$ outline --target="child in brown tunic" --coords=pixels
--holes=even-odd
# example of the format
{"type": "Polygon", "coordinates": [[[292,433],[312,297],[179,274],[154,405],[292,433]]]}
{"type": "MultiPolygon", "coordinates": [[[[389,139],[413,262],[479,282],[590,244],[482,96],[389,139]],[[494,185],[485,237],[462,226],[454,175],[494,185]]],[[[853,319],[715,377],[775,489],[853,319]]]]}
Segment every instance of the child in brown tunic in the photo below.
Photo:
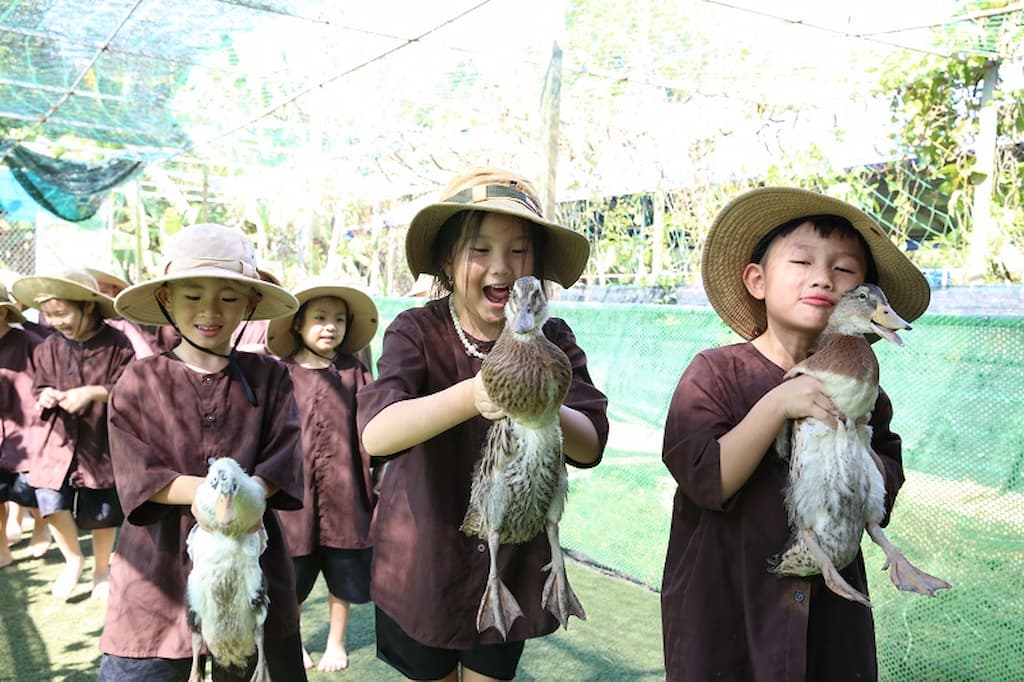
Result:
{"type": "MultiPolygon", "coordinates": [[[[23,323],[24,317],[8,297],[6,286],[0,282],[0,568],[12,564],[8,534],[5,530],[8,522],[8,501],[12,505],[11,514],[17,517],[21,509],[31,509],[36,519],[29,548],[29,555],[38,558],[46,551],[50,539],[45,522],[38,515],[35,490],[28,482],[31,459],[42,436],[42,426],[32,390],[34,373],[33,350],[43,340],[36,335],[11,325],[23,323]]],[[[20,539],[21,521],[15,517],[13,524],[17,531],[14,542],[20,539]]]]}
{"type": "MultiPolygon", "coordinates": [[[[267,548],[260,558],[270,603],[265,632],[267,663],[274,680],[304,680],[292,566],[274,509],[294,509],[301,506],[303,484],[299,425],[288,371],[273,358],[234,352],[230,344],[231,333],[245,316],[262,319],[288,314],[298,307],[293,295],[256,277],[253,249],[240,231],[206,223],[185,228],[168,241],[162,277],[123,290],[116,301],[119,314],[143,324],[172,324],[183,338],[174,350],[134,362],[113,389],[110,405],[111,456],[117,470],[117,487],[127,516],[111,578],[110,599],[101,641],[100,680],[187,680],[191,669],[192,643],[184,601],[190,564],[185,539],[195,520],[190,508],[212,458],[231,456],[265,488],[268,505],[263,521],[268,537],[267,548]]],[[[256,663],[254,655],[247,671],[214,669],[220,679],[247,679],[256,663]]]]}
{"type": "MultiPolygon", "coordinates": [[[[367,452],[360,445],[356,425],[355,394],[373,378],[355,354],[372,340],[377,328],[377,309],[370,297],[354,288],[327,281],[311,282],[293,291],[301,307],[296,314],[271,320],[267,330],[267,344],[273,354],[283,358],[293,380],[302,428],[305,488],[303,510],[280,513],[296,571],[296,588],[300,605],[308,596],[322,571],[329,591],[329,628],[325,651],[317,667],[320,672],[334,672],[348,667],[345,633],[350,603],[368,603],[371,551],[368,535],[374,495],[367,452]]],[[[304,648],[305,665],[312,668],[313,662],[304,648]]]]}
{"type": "MultiPolygon", "coordinates": [[[[447,296],[399,314],[385,333],[377,380],[359,392],[356,405],[364,445],[373,457],[392,457],[384,476],[371,533],[374,549],[371,595],[377,607],[377,655],[409,678],[457,680],[461,669],[462,679],[513,679],[526,639],[550,634],[559,626],[555,616],[540,607],[550,550],[544,533],[521,545],[503,545],[497,559],[499,572],[525,613],[508,630],[507,642],[493,628],[477,634],[475,619],[490,567],[486,544],[459,531],[469,502],[472,475],[490,422],[482,414],[493,409],[479,377],[481,363],[504,327],[504,306],[510,287],[519,276],[532,275],[570,287],[583,271],[590,251],[586,238],[543,218],[535,192],[525,178],[507,171],[475,169],[451,181],[439,202],[425,207],[414,217],[406,239],[407,258],[414,277],[425,272],[436,276],[447,296]]],[[[592,467],[600,462],[607,436],[606,398],[591,382],[584,355],[566,322],[552,317],[544,327],[544,334],[564,351],[572,364],[572,382],[560,411],[566,461],[576,467],[592,467]]]]}
{"type": "MultiPolygon", "coordinates": [[[[773,450],[773,441],[787,419],[811,417],[835,424],[836,408],[817,380],[805,375],[783,382],[784,373],[809,355],[839,296],[866,281],[882,287],[895,311],[907,320],[917,319],[929,304],[929,289],[925,278],[865,213],[847,203],[803,189],[763,188],[742,195],[726,206],[714,221],[704,248],[702,274],[707,296],[722,319],[747,342],[700,352],[684,372],[668,409],[662,459],[678,484],[662,587],[664,653],[668,680],[872,680],[878,676],[871,609],[841,598],[824,586],[821,576],[780,578],[768,572],[768,559],[782,550],[791,534],[782,496],[788,471],[773,450]]],[[[891,430],[892,404],[881,391],[870,420],[877,463],[885,480],[888,511],[903,480],[900,439],[891,430]]],[[[868,592],[861,554],[841,574],[857,590],[868,592]]]]}
{"type": "Polygon", "coordinates": [[[135,354],[124,334],[104,324],[103,319],[115,315],[112,299],[99,293],[95,279],[86,271],[69,271],[57,276],[29,276],[15,281],[13,288],[18,299],[38,308],[57,331],[34,350],[35,370],[33,392],[48,428],[30,472],[29,482],[35,488],[40,514],[45,518],[67,565],[50,589],[55,596],[65,599],[73,592],[82,572],[84,559],[78,538],[78,528],[91,530],[94,562],[92,598],[107,598],[110,555],[123,517],[116,495],[107,437],[106,410],[109,391],[135,354]]]}
{"type": "MultiPolygon", "coordinates": [[[[153,355],[155,351],[148,336],[138,324],[120,317],[104,320],[107,324],[124,333],[131,343],[138,359],[153,355]]],[[[108,271],[95,268],[85,268],[96,279],[100,293],[113,299],[123,290],[129,286],[129,282],[108,271]]]]}

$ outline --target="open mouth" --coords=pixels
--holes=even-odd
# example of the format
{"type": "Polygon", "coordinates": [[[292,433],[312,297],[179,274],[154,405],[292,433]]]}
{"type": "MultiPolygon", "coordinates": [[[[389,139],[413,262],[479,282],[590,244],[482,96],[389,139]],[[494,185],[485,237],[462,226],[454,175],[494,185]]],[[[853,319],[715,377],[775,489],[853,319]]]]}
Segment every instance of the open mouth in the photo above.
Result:
{"type": "Polygon", "coordinates": [[[493,285],[483,287],[483,294],[489,302],[496,304],[504,305],[507,301],[509,297],[510,289],[507,285],[501,286],[493,285]]]}

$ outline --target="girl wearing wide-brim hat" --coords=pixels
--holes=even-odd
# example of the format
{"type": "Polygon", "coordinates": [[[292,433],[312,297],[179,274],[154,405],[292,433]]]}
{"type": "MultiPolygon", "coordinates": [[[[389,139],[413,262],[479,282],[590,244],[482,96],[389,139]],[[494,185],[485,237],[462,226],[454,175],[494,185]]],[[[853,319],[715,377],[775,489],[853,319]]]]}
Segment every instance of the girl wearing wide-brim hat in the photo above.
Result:
{"type": "MultiPolygon", "coordinates": [[[[818,380],[806,375],[783,381],[787,371],[809,356],[839,297],[863,283],[874,283],[883,289],[893,309],[907,321],[921,316],[930,301],[927,281],[868,214],[846,202],[804,189],[768,187],[747,192],[727,204],[714,220],[704,245],[702,274],[705,290],[716,312],[744,341],[700,352],[684,371],[667,412],[662,459],[678,484],[662,585],[664,655],[667,680],[746,679],[877,679],[875,642],[870,608],[844,600],[825,586],[821,576],[779,578],[768,570],[768,561],[785,547],[791,532],[784,499],[788,469],[774,453],[773,444],[786,419],[812,417],[827,423],[838,411],[818,380]]],[[[904,479],[899,436],[891,430],[893,406],[882,390],[871,413],[872,447],[885,482],[887,514],[904,479]]],[[[866,594],[867,581],[860,553],[840,574],[855,589],[866,594]]]]}
{"type": "Polygon", "coordinates": [[[49,426],[32,463],[28,481],[36,490],[37,503],[66,562],[64,570],[50,588],[55,597],[66,598],[75,590],[85,562],[78,538],[78,528],[92,530],[94,563],[92,597],[106,597],[110,558],[117,528],[124,520],[114,487],[114,473],[107,441],[107,403],[110,390],[135,354],[125,334],[104,324],[103,319],[116,315],[112,299],[100,293],[95,279],[84,270],[70,270],[50,276],[34,275],[18,279],[12,286],[18,300],[40,310],[57,333],[51,335],[33,351],[35,368],[33,390],[42,419],[49,426]]]}
{"type": "Polygon", "coordinates": [[[356,355],[371,341],[378,327],[378,311],[372,299],[359,288],[328,280],[310,281],[292,291],[301,306],[295,314],[270,321],[267,332],[267,347],[284,361],[291,375],[302,428],[305,488],[303,509],[279,514],[291,550],[296,576],[296,589],[300,605],[309,595],[321,571],[329,591],[329,629],[325,650],[317,665],[320,671],[333,672],[348,666],[345,635],[350,603],[368,603],[371,553],[369,531],[374,499],[369,456],[361,446],[356,427],[355,393],[373,380],[371,373],[356,355]]]}
{"type": "MultiPolygon", "coordinates": [[[[155,339],[153,334],[146,331],[139,324],[118,316],[106,320],[107,324],[121,331],[129,338],[135,351],[137,359],[147,357],[157,352],[154,346],[155,339]]],[[[85,269],[96,279],[100,292],[113,298],[130,285],[127,280],[107,270],[89,267],[85,269]]]]}
{"type": "MultiPolygon", "coordinates": [[[[391,458],[381,486],[371,537],[374,547],[371,592],[377,611],[378,655],[410,679],[454,679],[460,669],[481,679],[513,679],[525,639],[551,634],[559,620],[541,607],[544,576],[539,568],[551,558],[544,533],[523,544],[503,546],[497,562],[524,567],[502,575],[524,611],[503,637],[492,627],[477,634],[476,613],[489,571],[487,546],[459,531],[470,499],[470,481],[489,424],[475,398],[481,364],[504,327],[504,306],[510,287],[518,277],[529,274],[570,287],[584,271],[590,248],[584,237],[544,217],[533,185],[516,173],[495,169],[473,169],[451,180],[438,201],[421,209],[412,220],[406,241],[406,255],[413,277],[425,272],[436,276],[443,297],[399,314],[385,332],[377,380],[358,393],[358,418],[364,445],[374,457],[391,458]]],[[[592,385],[584,354],[566,322],[552,317],[544,327],[545,336],[564,351],[572,365],[572,382],[559,412],[567,461],[575,467],[591,467],[600,461],[607,436],[606,397],[592,385]]]]}
{"type": "Polygon", "coordinates": [[[298,509],[302,502],[302,467],[299,426],[288,371],[273,358],[233,350],[231,336],[242,319],[264,319],[290,314],[298,307],[295,298],[281,287],[258,279],[253,247],[240,231],[211,223],[186,227],[168,239],[159,277],[124,289],[115,301],[119,314],[138,323],[172,325],[180,332],[181,342],[170,351],[134,362],[111,392],[109,415],[111,456],[117,471],[117,487],[128,521],[121,534],[110,584],[110,600],[101,641],[100,680],[145,679],[188,679],[193,651],[184,598],[189,567],[185,538],[195,522],[190,508],[212,458],[231,456],[265,488],[268,508],[262,520],[269,540],[261,559],[270,603],[265,629],[267,663],[273,679],[304,680],[293,574],[286,544],[273,509],[298,509]]]}

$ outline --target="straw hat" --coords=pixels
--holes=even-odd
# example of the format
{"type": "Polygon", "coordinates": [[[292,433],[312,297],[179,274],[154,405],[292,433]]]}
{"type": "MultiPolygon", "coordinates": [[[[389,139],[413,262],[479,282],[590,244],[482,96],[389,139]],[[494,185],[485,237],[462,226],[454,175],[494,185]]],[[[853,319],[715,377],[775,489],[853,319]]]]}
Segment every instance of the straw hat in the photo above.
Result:
{"type": "MultiPolygon", "coordinates": [[[[377,308],[370,296],[359,288],[351,285],[345,286],[332,281],[319,280],[306,283],[293,291],[300,307],[312,299],[328,296],[343,299],[348,307],[348,320],[344,339],[337,349],[338,353],[356,353],[370,343],[376,333],[378,326],[378,313],[377,308]]],[[[292,329],[295,313],[292,314],[272,320],[268,325],[266,345],[274,355],[284,358],[290,356],[300,348],[292,329]]]]}
{"type": "Polygon", "coordinates": [[[13,303],[8,294],[6,285],[0,280],[0,307],[7,310],[6,322],[11,323],[24,323],[26,319],[17,306],[13,303]]]}
{"type": "Polygon", "coordinates": [[[440,201],[422,208],[412,219],[406,238],[406,253],[408,263],[414,277],[424,273],[441,276],[440,265],[434,262],[433,245],[441,227],[452,215],[469,210],[509,215],[521,218],[543,229],[547,234],[543,271],[546,278],[557,282],[567,289],[577,280],[585,268],[589,254],[589,243],[584,236],[544,218],[535,190],[526,179],[513,172],[495,169],[475,168],[455,178],[442,192],[440,201]]]}
{"type": "Polygon", "coordinates": [[[12,288],[13,295],[21,304],[39,309],[40,304],[52,299],[59,299],[95,303],[96,307],[104,318],[114,318],[118,317],[113,300],[99,292],[96,279],[84,270],[68,270],[52,276],[31,275],[23,277],[15,281],[12,288]]]}
{"type": "Polygon", "coordinates": [[[155,294],[160,287],[167,283],[189,279],[209,277],[240,283],[255,290],[261,297],[251,319],[273,319],[293,312],[299,307],[294,297],[280,286],[260,279],[255,260],[255,252],[249,240],[238,230],[215,224],[204,223],[186,227],[168,239],[164,256],[163,275],[152,280],[134,285],[122,291],[116,298],[117,311],[124,317],[142,324],[165,325],[169,323],[159,308],[155,294]]]}
{"type": "Polygon", "coordinates": [[[924,275],[893,243],[870,216],[848,203],[816,192],[796,188],[766,187],[744,193],[727,204],[713,221],[705,242],[702,260],[702,279],[707,297],[719,316],[743,338],[749,340],[766,329],[766,316],[763,302],[756,300],[749,295],[742,281],[742,273],[757,243],[776,227],[803,216],[834,215],[847,219],[866,241],[878,272],[878,285],[885,293],[893,309],[906,320],[911,321],[922,315],[930,302],[930,288],[924,275]]]}
{"type": "Polygon", "coordinates": [[[90,267],[84,269],[95,278],[98,284],[106,284],[114,287],[120,291],[130,286],[129,282],[124,279],[113,274],[111,272],[90,267]]]}

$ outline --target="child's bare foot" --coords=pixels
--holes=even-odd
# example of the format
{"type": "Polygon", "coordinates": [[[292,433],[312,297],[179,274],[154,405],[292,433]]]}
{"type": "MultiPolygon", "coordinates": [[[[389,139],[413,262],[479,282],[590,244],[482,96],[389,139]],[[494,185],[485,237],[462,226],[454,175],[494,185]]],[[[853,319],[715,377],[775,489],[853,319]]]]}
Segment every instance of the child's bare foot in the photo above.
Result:
{"type": "Polygon", "coordinates": [[[0,543],[0,568],[5,567],[13,563],[13,557],[10,551],[8,546],[6,544],[0,543]]]}
{"type": "Polygon", "coordinates": [[[109,593],[109,574],[105,574],[100,576],[94,574],[93,581],[93,587],[90,595],[90,599],[99,600],[107,600],[109,593]]]}
{"type": "Polygon", "coordinates": [[[346,649],[329,644],[324,653],[316,669],[321,672],[334,672],[346,669],[348,666],[348,659],[346,649]]]}
{"type": "Polygon", "coordinates": [[[84,557],[73,557],[66,564],[61,574],[54,582],[51,587],[51,594],[58,598],[66,598],[70,596],[74,590],[81,576],[84,562],[84,557]]]}
{"type": "Polygon", "coordinates": [[[11,545],[18,543],[22,538],[22,529],[20,521],[17,514],[10,514],[8,518],[6,526],[4,530],[8,544],[11,545]]]}
{"type": "Polygon", "coordinates": [[[51,537],[48,526],[45,522],[39,523],[37,522],[34,526],[28,549],[28,556],[35,558],[40,558],[46,554],[51,544],[51,537]]]}
{"type": "Polygon", "coordinates": [[[314,665],[314,662],[305,646],[303,646],[302,649],[303,665],[306,670],[312,669],[314,665]]]}

